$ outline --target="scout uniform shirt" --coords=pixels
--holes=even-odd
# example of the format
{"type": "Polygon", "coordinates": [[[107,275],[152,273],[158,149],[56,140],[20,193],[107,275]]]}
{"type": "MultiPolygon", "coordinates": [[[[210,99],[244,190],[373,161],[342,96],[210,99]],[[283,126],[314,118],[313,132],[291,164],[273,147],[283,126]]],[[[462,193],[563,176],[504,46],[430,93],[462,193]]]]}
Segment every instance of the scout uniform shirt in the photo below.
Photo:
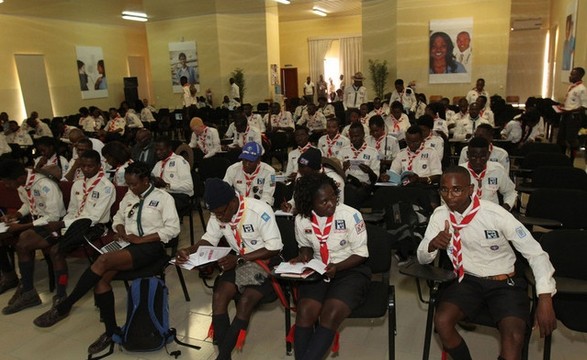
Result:
{"type": "Polygon", "coordinates": [[[377,139],[370,135],[366,137],[366,141],[369,146],[376,149],[378,152],[380,160],[392,160],[398,155],[400,151],[399,142],[395,137],[390,134],[384,134],[381,138],[377,139]]]}
{"type": "Polygon", "coordinates": [[[254,198],[265,202],[270,205],[273,205],[274,201],[273,195],[275,191],[275,169],[271,166],[263,162],[260,162],[257,169],[251,174],[245,174],[241,161],[230,166],[227,170],[223,180],[231,185],[241,195],[248,198],[254,198]]]}
{"type": "Polygon", "coordinates": [[[410,123],[409,119],[407,115],[402,113],[399,119],[395,119],[395,118],[391,113],[388,117],[384,118],[384,122],[386,126],[387,133],[394,136],[399,140],[405,139],[405,134],[406,130],[410,127],[410,123]]]}
{"type": "Polygon", "coordinates": [[[152,175],[156,177],[161,177],[165,182],[169,184],[168,193],[174,193],[185,194],[192,197],[194,193],[192,178],[189,165],[183,157],[172,152],[166,159],[158,161],[155,165],[152,171],[152,175]]]}
{"type": "Polygon", "coordinates": [[[127,186],[125,179],[125,173],[127,166],[133,162],[134,161],[130,160],[115,168],[113,173],[112,176],[112,183],[116,186],[127,186]]]}
{"type": "Polygon", "coordinates": [[[311,133],[318,130],[326,130],[326,117],[320,112],[316,111],[314,115],[310,115],[306,111],[297,122],[296,125],[305,125],[309,129],[311,133]]]}
{"type": "MultiPolygon", "coordinates": [[[[282,111],[278,114],[266,114],[263,121],[266,125],[271,124],[271,128],[278,127],[289,127],[294,128],[294,122],[291,113],[287,111],[282,111]]],[[[284,130],[279,130],[282,131],[284,130]]]]}
{"type": "Polygon", "coordinates": [[[482,95],[487,97],[487,99],[489,99],[489,95],[487,91],[485,90],[480,91],[480,92],[475,88],[474,88],[468,92],[466,96],[466,99],[469,104],[476,102],[477,98],[482,95]]]}
{"type": "Polygon", "coordinates": [[[391,104],[395,101],[399,101],[403,106],[405,111],[415,111],[417,102],[414,90],[406,86],[403,91],[399,94],[397,90],[393,90],[389,103],[391,104]]]}
{"type": "MultiPolygon", "coordinates": [[[[69,163],[65,157],[55,154],[49,158],[46,163],[45,166],[53,165],[57,165],[61,169],[62,175],[64,175],[68,172],[70,167],[69,163]]],[[[34,167],[36,168],[41,159],[41,156],[38,157],[34,159],[34,167]]]]}
{"type": "MultiPolygon", "coordinates": [[[[362,146],[356,150],[352,144],[342,149],[339,154],[339,158],[343,163],[348,160],[359,160],[364,164],[371,168],[376,175],[378,175],[380,171],[380,163],[378,151],[370,146],[369,147],[365,141],[362,146]]],[[[364,183],[370,183],[369,175],[358,168],[351,165],[346,171],[346,175],[352,175],[360,181],[364,183]]]]}
{"type": "Polygon", "coordinates": [[[105,131],[109,132],[113,132],[116,130],[121,129],[123,130],[117,133],[124,136],[126,124],[126,120],[118,115],[113,119],[110,119],[106,125],[105,130],[105,131]]]}
{"type": "Polygon", "coordinates": [[[195,148],[199,148],[203,153],[205,158],[209,158],[213,156],[221,150],[221,145],[219,135],[217,129],[206,126],[201,134],[199,135],[192,133],[191,139],[188,147],[195,148]]]}
{"type": "MultiPolygon", "coordinates": [[[[490,151],[488,162],[496,162],[503,166],[507,173],[509,174],[510,168],[509,154],[502,148],[494,146],[491,143],[489,147],[489,153],[490,151]]],[[[465,146],[461,151],[459,159],[459,165],[466,163],[468,160],[467,152],[468,150],[468,146],[465,146]]]]}
{"type": "Polygon", "coordinates": [[[235,133],[232,144],[233,146],[237,146],[241,148],[246,144],[250,142],[254,142],[262,146],[262,140],[260,132],[258,129],[249,125],[244,132],[241,133],[235,130],[235,133]]]}
{"type": "Polygon", "coordinates": [[[309,141],[305,146],[301,147],[298,146],[296,149],[291,150],[288,154],[288,160],[286,170],[284,175],[287,177],[291,175],[293,173],[297,173],[298,169],[298,160],[301,155],[310,148],[314,148],[313,147],[309,141]]]}
{"type": "Polygon", "coordinates": [[[362,103],[368,103],[367,90],[365,86],[361,86],[357,87],[353,84],[353,85],[345,87],[344,92],[344,105],[346,109],[353,108],[359,108],[362,103]]]}
{"type": "Polygon", "coordinates": [[[442,173],[441,163],[436,151],[433,149],[422,146],[416,153],[411,152],[413,156],[411,162],[407,147],[401,150],[398,156],[392,161],[391,169],[398,174],[401,174],[406,171],[410,171],[421,177],[427,177],[437,175],[441,175],[442,173]]]}
{"type": "Polygon", "coordinates": [[[564,101],[564,110],[573,110],[577,109],[581,107],[587,108],[587,90],[585,86],[582,81],[578,82],[570,85],[567,91],[564,101]]]}
{"type": "Polygon", "coordinates": [[[453,140],[458,141],[465,141],[468,135],[473,135],[475,131],[477,126],[481,124],[489,124],[489,122],[485,119],[480,116],[475,119],[471,119],[469,113],[465,117],[456,123],[456,127],[454,131],[453,140]]]}
{"type": "Polygon", "coordinates": [[[116,225],[123,225],[127,234],[131,234],[141,236],[157,233],[161,242],[166,243],[180,234],[180,229],[179,218],[176,209],[174,199],[166,192],[151,185],[140,197],[136,195],[129,189],[121,201],[118,211],[113,218],[112,229],[116,232],[116,225]]]}
{"type": "Polygon", "coordinates": [[[6,139],[7,143],[12,144],[16,144],[20,146],[26,146],[33,145],[33,141],[31,137],[21,126],[16,132],[12,132],[7,135],[6,134],[6,139]]]}
{"type": "Polygon", "coordinates": [[[499,205],[498,193],[502,194],[504,204],[508,204],[512,208],[516,202],[517,194],[515,189],[515,185],[504,168],[500,163],[488,161],[486,164],[485,172],[480,174],[474,174],[474,171],[470,167],[469,161],[459,165],[468,169],[471,175],[471,181],[475,187],[475,191],[480,198],[486,200],[490,201],[499,205]],[[479,191],[479,180],[482,182],[481,191],[479,191]]]}
{"type": "Polygon", "coordinates": [[[249,116],[247,116],[248,125],[256,128],[260,133],[264,133],[266,129],[265,127],[265,123],[263,122],[263,118],[258,114],[254,114],[254,113],[249,116]]]}
{"type": "Polygon", "coordinates": [[[324,135],[319,139],[318,143],[318,147],[321,151],[324,157],[338,157],[339,153],[342,148],[350,145],[350,140],[346,137],[338,133],[332,140],[328,135],[324,135]]]}
{"type": "Polygon", "coordinates": [[[65,210],[62,193],[57,183],[43,175],[35,173],[31,170],[27,170],[27,178],[24,186],[20,186],[17,191],[22,204],[18,211],[22,216],[31,215],[33,219],[33,226],[39,226],[46,225],[48,222],[57,221],[65,215],[65,210]]]}
{"type": "Polygon", "coordinates": [[[440,136],[436,135],[431,132],[429,136],[425,139],[424,140],[425,147],[428,147],[434,149],[437,153],[440,160],[442,160],[444,153],[444,140],[440,136]]]}
{"type": "Polygon", "coordinates": [[[91,219],[91,226],[98,224],[107,224],[110,220],[110,209],[115,200],[116,194],[114,186],[107,178],[102,169],[93,177],[88,179],[86,178],[74,182],[72,186],[70,200],[66,215],[63,219],[65,228],[61,230],[65,233],[66,229],[76,220],[83,218],[91,219]]]}

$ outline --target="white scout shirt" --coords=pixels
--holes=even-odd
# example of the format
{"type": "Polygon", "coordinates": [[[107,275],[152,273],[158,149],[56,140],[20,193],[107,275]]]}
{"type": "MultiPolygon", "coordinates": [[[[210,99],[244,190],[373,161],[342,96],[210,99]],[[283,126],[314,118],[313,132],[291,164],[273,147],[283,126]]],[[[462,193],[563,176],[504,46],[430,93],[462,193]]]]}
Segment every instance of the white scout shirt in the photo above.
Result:
{"type": "MultiPolygon", "coordinates": [[[[514,271],[514,265],[516,258],[509,242],[528,260],[536,280],[537,294],[555,293],[555,282],[553,278],[554,269],[547,255],[525,227],[502,207],[486,200],[480,200],[480,208],[472,221],[460,231],[462,242],[462,261],[465,273],[480,277],[508,274],[514,271]]],[[[428,246],[432,239],[445,228],[445,221],[449,220],[449,210],[445,204],[435,210],[431,217],[423,239],[418,247],[417,254],[419,263],[431,263],[437,255],[438,251],[428,252],[428,246]]],[[[447,250],[448,256],[452,257],[452,244],[447,250]]],[[[461,214],[456,213],[457,221],[461,221],[463,217],[461,214]]],[[[470,206],[463,215],[468,214],[472,206],[472,202],[470,206]]]]}
{"type": "MultiPolygon", "coordinates": [[[[379,155],[376,149],[367,145],[356,150],[351,143],[349,146],[342,148],[339,154],[339,158],[343,163],[348,160],[359,160],[373,170],[373,171],[377,176],[380,171],[380,164],[379,155]]],[[[356,166],[355,168],[352,164],[346,171],[346,175],[352,175],[360,181],[364,183],[370,183],[369,175],[356,166]]],[[[366,145],[365,141],[362,145],[366,145]]]]}
{"type": "Polygon", "coordinates": [[[366,137],[366,141],[369,146],[376,149],[379,155],[379,160],[392,160],[399,154],[400,150],[399,143],[397,139],[393,135],[389,134],[386,134],[379,139],[376,139],[370,135],[366,137]]]}
{"type": "Polygon", "coordinates": [[[137,114],[133,109],[129,109],[126,113],[125,115],[125,119],[126,123],[129,128],[142,128],[144,127],[140,118],[137,114]]]}
{"type": "Polygon", "coordinates": [[[326,130],[326,119],[324,115],[317,111],[313,115],[309,115],[306,111],[296,123],[298,125],[305,125],[310,131],[310,132],[318,130],[326,130]]]}
{"type": "Polygon", "coordinates": [[[289,127],[294,128],[294,122],[291,113],[288,111],[283,111],[278,114],[266,114],[263,121],[268,126],[270,122],[272,128],[277,127],[289,127]]]}
{"type": "Polygon", "coordinates": [[[335,109],[333,105],[331,104],[326,104],[324,107],[320,108],[318,108],[317,112],[319,112],[323,114],[326,118],[335,116],[335,109]]]}
{"type": "Polygon", "coordinates": [[[47,124],[42,121],[38,120],[38,124],[37,125],[34,129],[33,137],[35,138],[46,137],[53,137],[53,134],[50,128],[47,124]]]}
{"type": "Polygon", "coordinates": [[[227,170],[223,180],[228,183],[240,194],[245,197],[248,197],[263,201],[272,206],[274,202],[275,182],[275,169],[271,166],[263,162],[258,163],[260,168],[258,173],[252,180],[250,186],[247,186],[247,182],[241,161],[231,165],[227,170]],[[247,195],[247,188],[249,192],[247,195]]]}
{"type": "Polygon", "coordinates": [[[265,124],[261,115],[252,113],[251,115],[247,117],[248,125],[256,128],[260,133],[264,133],[266,129],[265,124]]]}
{"type": "Polygon", "coordinates": [[[84,118],[80,118],[79,122],[79,126],[81,126],[84,132],[93,132],[96,130],[96,126],[94,118],[92,116],[88,115],[88,116],[84,118]]]}
{"type": "MultiPolygon", "coordinates": [[[[47,162],[45,166],[52,165],[57,165],[61,168],[62,172],[62,175],[64,175],[68,172],[70,167],[69,163],[65,157],[61,156],[57,156],[57,154],[55,154],[48,159],[47,158],[47,162]]],[[[41,157],[37,157],[34,161],[34,167],[36,168],[41,159],[41,157]]]]}
{"type": "Polygon", "coordinates": [[[397,173],[401,174],[406,171],[410,171],[421,177],[427,177],[442,174],[441,162],[435,149],[424,147],[415,157],[413,160],[411,169],[409,169],[409,157],[407,148],[402,149],[397,157],[392,161],[391,169],[397,173]]]}
{"type": "Polygon", "coordinates": [[[113,132],[116,130],[121,129],[123,130],[117,133],[123,136],[125,131],[126,123],[125,119],[119,116],[115,117],[117,118],[111,119],[110,119],[106,125],[105,130],[107,132],[113,132]]]}
{"type": "Polygon", "coordinates": [[[28,184],[31,178],[34,174],[33,182],[30,188],[30,194],[34,200],[34,207],[31,206],[27,192],[26,186],[20,186],[17,191],[22,204],[18,211],[22,216],[31,215],[33,218],[33,226],[39,226],[46,225],[48,222],[57,221],[65,215],[65,210],[62,193],[57,183],[43,175],[27,170],[27,176],[26,183],[28,184]]]}
{"type": "Polygon", "coordinates": [[[362,103],[368,103],[367,89],[363,86],[356,87],[353,83],[353,85],[345,87],[344,92],[344,104],[345,108],[359,108],[362,103]]]}
{"type": "Polygon", "coordinates": [[[110,209],[116,198],[116,192],[113,184],[109,181],[105,175],[102,178],[95,186],[93,186],[98,179],[102,171],[101,171],[93,177],[89,179],[85,178],[77,181],[72,185],[71,192],[70,201],[68,206],[67,213],[63,219],[65,226],[64,232],[76,219],[86,218],[91,220],[93,226],[99,223],[104,225],[110,221],[110,209]],[[86,199],[85,204],[79,213],[79,211],[85,195],[86,199]],[[84,191],[84,183],[86,189],[87,195],[84,191]]]}
{"type": "MultiPolygon", "coordinates": [[[[486,165],[486,172],[482,181],[482,192],[481,199],[490,201],[499,205],[498,193],[500,193],[503,197],[504,204],[508,204],[512,209],[517,199],[517,193],[515,189],[515,185],[501,164],[494,162],[488,161],[486,165]]],[[[479,186],[478,182],[474,177],[471,169],[469,169],[469,162],[459,165],[466,168],[467,168],[471,174],[471,182],[474,184],[476,193],[479,186]]]]}
{"type": "MultiPolygon", "coordinates": [[[[502,165],[508,174],[510,170],[510,164],[509,155],[506,150],[496,146],[490,145],[489,150],[490,152],[488,161],[492,162],[496,162],[502,165]]],[[[459,159],[459,165],[468,162],[467,150],[468,152],[468,146],[465,146],[461,151],[459,159]]]]}
{"type": "Polygon", "coordinates": [[[417,102],[413,89],[407,87],[400,93],[398,93],[397,90],[393,90],[390,100],[390,104],[395,101],[399,101],[403,106],[406,111],[415,111],[417,102]]]}
{"type": "Polygon", "coordinates": [[[118,212],[114,215],[113,220],[112,229],[116,232],[116,225],[123,225],[127,234],[131,234],[141,236],[158,233],[161,242],[166,243],[180,234],[180,229],[179,218],[176,209],[173,197],[163,190],[156,188],[152,186],[140,196],[145,196],[141,210],[140,208],[140,198],[129,189],[121,201],[118,212]],[[140,213],[140,223],[143,233],[140,235],[138,219],[140,213]]]}
{"type": "MultiPolygon", "coordinates": [[[[337,264],[347,259],[354,254],[365,258],[369,256],[367,244],[367,233],[365,223],[360,212],[353,208],[343,204],[336,205],[336,207],[333,217],[331,230],[326,242],[329,254],[329,263],[337,264]]],[[[322,261],[320,253],[320,244],[313,231],[311,219],[298,214],[295,223],[295,233],[297,242],[299,247],[308,247],[313,249],[313,258],[322,261]]],[[[327,217],[317,217],[320,228],[323,229],[327,220],[327,217]]]]}
{"type": "Polygon", "coordinates": [[[112,175],[112,183],[116,186],[127,186],[125,178],[125,173],[127,166],[133,162],[134,161],[130,160],[119,166],[117,167],[112,175]]]}
{"type": "Polygon", "coordinates": [[[12,151],[11,147],[8,144],[6,136],[2,133],[0,131],[0,155],[6,154],[7,153],[11,153],[12,151]]]}
{"type": "Polygon", "coordinates": [[[469,104],[471,104],[476,101],[479,96],[486,96],[489,101],[489,95],[487,91],[486,90],[482,90],[480,93],[476,88],[474,88],[468,92],[466,96],[466,99],[469,104]]]}
{"type": "Polygon", "coordinates": [[[318,147],[321,151],[324,157],[338,157],[339,153],[342,148],[350,145],[350,140],[346,137],[338,133],[332,140],[328,135],[324,135],[319,139],[318,143],[318,147]]]}
{"type": "Polygon", "coordinates": [[[409,119],[407,115],[402,113],[400,119],[396,119],[391,113],[388,117],[384,118],[384,122],[386,126],[387,133],[394,136],[399,140],[405,139],[405,134],[406,130],[410,127],[410,123],[409,119]]]}
{"type": "Polygon", "coordinates": [[[456,123],[456,127],[454,131],[453,139],[456,141],[463,141],[467,139],[467,135],[472,135],[475,131],[476,127],[481,124],[489,124],[487,120],[483,118],[479,117],[476,119],[471,119],[469,115],[468,115],[456,123]]]}
{"type": "Polygon", "coordinates": [[[141,110],[140,117],[141,121],[144,122],[149,123],[154,122],[156,121],[153,115],[153,111],[151,110],[147,107],[146,107],[141,110]]]}
{"type": "MultiPolygon", "coordinates": [[[[245,254],[264,248],[270,251],[281,250],[283,246],[280,232],[278,228],[272,208],[264,202],[259,200],[244,197],[245,209],[241,220],[237,226],[237,230],[242,240],[242,245],[245,254]]],[[[238,254],[240,250],[229,223],[221,223],[214,214],[211,214],[205,233],[201,238],[214,246],[217,246],[221,238],[225,237],[229,245],[238,254]]]]}
{"type": "Polygon", "coordinates": [[[169,186],[168,193],[176,193],[185,194],[192,197],[194,193],[192,178],[188,162],[181,156],[174,153],[171,153],[169,157],[156,163],[152,171],[152,175],[156,177],[161,177],[169,186]]]}
{"type": "MultiPolygon", "coordinates": [[[[448,125],[448,121],[445,120],[437,116],[434,120],[433,127],[433,131],[434,131],[439,134],[443,133],[447,138],[449,134],[448,125]]],[[[448,119],[448,114],[447,117],[448,119]]]]}
{"type": "Polygon", "coordinates": [[[514,118],[507,123],[504,128],[501,132],[502,138],[507,141],[509,141],[513,143],[517,143],[521,140],[523,131],[522,130],[522,126],[521,122],[514,118]]]}
{"type": "Polygon", "coordinates": [[[485,109],[481,110],[479,116],[487,121],[490,125],[495,126],[494,118],[494,114],[487,106],[485,109]]]}
{"type": "Polygon", "coordinates": [[[310,96],[314,95],[314,91],[315,85],[311,80],[310,83],[304,82],[303,87],[303,89],[304,95],[309,96],[310,96]]]}
{"type": "Polygon", "coordinates": [[[311,145],[312,144],[308,142],[304,147],[298,147],[295,149],[291,150],[288,154],[288,160],[286,170],[284,175],[287,177],[291,175],[293,173],[297,173],[298,169],[298,160],[301,155],[310,148],[315,148],[311,145]]]}
{"type": "Polygon", "coordinates": [[[221,150],[221,145],[219,135],[217,129],[206,126],[201,135],[197,135],[193,132],[191,138],[189,145],[192,148],[199,148],[204,154],[204,158],[209,158],[213,156],[221,150]]]}
{"type": "Polygon", "coordinates": [[[442,161],[444,153],[444,140],[439,136],[431,133],[430,136],[425,139],[424,140],[425,147],[428,147],[433,149],[436,150],[439,159],[442,161]]]}
{"type": "Polygon", "coordinates": [[[240,133],[237,130],[233,139],[232,145],[237,146],[243,148],[246,143],[253,142],[257,143],[262,146],[262,140],[261,135],[258,129],[254,127],[248,126],[244,132],[240,133]]]}
{"type": "Polygon", "coordinates": [[[33,145],[33,141],[30,135],[25,131],[21,128],[20,128],[15,132],[13,132],[7,135],[6,136],[6,141],[10,144],[16,144],[20,146],[26,146],[33,145]]]}
{"type": "Polygon", "coordinates": [[[587,90],[585,86],[582,81],[576,83],[569,86],[564,102],[564,110],[573,110],[577,109],[581,107],[587,108],[587,90]]]}

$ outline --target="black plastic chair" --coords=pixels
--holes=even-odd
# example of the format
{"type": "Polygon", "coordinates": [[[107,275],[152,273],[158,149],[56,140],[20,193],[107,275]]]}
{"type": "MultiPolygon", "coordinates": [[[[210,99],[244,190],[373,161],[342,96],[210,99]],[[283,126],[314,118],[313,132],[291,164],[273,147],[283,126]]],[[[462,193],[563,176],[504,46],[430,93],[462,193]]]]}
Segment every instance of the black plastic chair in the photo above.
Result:
{"type": "Polygon", "coordinates": [[[551,229],[563,228],[566,229],[583,229],[587,228],[587,196],[587,191],[568,189],[542,188],[534,190],[529,199],[526,209],[525,216],[520,216],[519,219],[524,225],[531,226],[535,225],[551,229]]]}
{"type": "Polygon", "coordinates": [[[522,184],[517,187],[517,192],[530,193],[539,188],[551,188],[570,189],[583,190],[587,189],[587,173],[583,170],[578,168],[565,166],[539,166],[532,172],[531,182],[522,184]]]}

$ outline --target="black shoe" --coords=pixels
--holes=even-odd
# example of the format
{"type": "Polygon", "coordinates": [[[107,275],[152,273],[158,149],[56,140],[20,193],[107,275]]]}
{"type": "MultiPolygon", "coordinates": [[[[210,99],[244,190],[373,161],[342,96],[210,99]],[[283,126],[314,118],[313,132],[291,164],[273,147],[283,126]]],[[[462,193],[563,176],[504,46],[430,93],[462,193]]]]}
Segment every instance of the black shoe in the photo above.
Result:
{"type": "Polygon", "coordinates": [[[33,323],[37,326],[43,328],[51,327],[68,316],[69,312],[63,315],[59,314],[58,310],[54,306],[52,308],[35,319],[34,319],[33,323]]]}
{"type": "Polygon", "coordinates": [[[101,336],[88,347],[88,353],[91,354],[97,354],[103,351],[109,347],[113,344],[112,336],[105,333],[104,332],[101,336]]]}
{"type": "Polygon", "coordinates": [[[36,290],[34,288],[30,290],[21,293],[19,297],[14,300],[11,304],[7,306],[2,309],[2,314],[7,315],[15,313],[30,307],[36,306],[41,304],[42,302],[36,290]]]}
{"type": "Polygon", "coordinates": [[[18,278],[14,277],[15,278],[11,279],[2,278],[2,281],[0,281],[0,294],[1,294],[11,289],[15,288],[19,285],[19,281],[18,278]]]}

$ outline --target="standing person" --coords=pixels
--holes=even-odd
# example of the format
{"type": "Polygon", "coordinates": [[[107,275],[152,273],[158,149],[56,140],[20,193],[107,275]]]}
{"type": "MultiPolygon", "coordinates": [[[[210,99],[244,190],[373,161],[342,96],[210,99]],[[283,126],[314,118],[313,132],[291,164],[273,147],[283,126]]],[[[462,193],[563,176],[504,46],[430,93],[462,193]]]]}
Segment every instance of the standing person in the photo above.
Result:
{"type": "Polygon", "coordinates": [[[298,296],[294,343],[295,359],[323,359],[328,352],[338,329],[346,317],[364,301],[370,281],[371,270],[364,264],[369,255],[367,244],[367,231],[360,212],[348,206],[338,202],[339,192],[333,180],[324,174],[311,174],[300,179],[296,186],[294,198],[298,213],[295,223],[295,233],[299,248],[299,255],[292,262],[307,262],[313,259],[321,261],[326,265],[325,281],[306,282],[300,283],[298,296]]]}
{"type": "Polygon", "coordinates": [[[420,263],[431,263],[441,251],[446,251],[453,265],[457,277],[444,291],[438,302],[434,323],[443,347],[454,360],[471,359],[469,350],[465,342],[456,330],[457,322],[475,317],[480,309],[489,308],[489,312],[500,333],[501,339],[500,359],[520,359],[527,325],[530,320],[539,326],[541,338],[551,334],[556,327],[556,320],[552,304],[552,297],[556,291],[553,275],[554,270],[547,255],[525,227],[508,212],[500,206],[477,197],[468,171],[462,167],[451,167],[445,171],[441,179],[440,192],[445,204],[437,208],[432,215],[423,239],[418,247],[417,256],[420,263]],[[510,244],[528,260],[535,279],[538,297],[535,320],[528,318],[530,308],[526,283],[523,274],[516,274],[514,265],[516,256],[510,244]]]}
{"type": "Polygon", "coordinates": [[[189,112],[190,108],[195,107],[197,103],[196,94],[197,96],[197,90],[193,84],[188,82],[188,78],[185,76],[180,77],[180,83],[182,87],[182,101],[184,116],[189,116],[189,112]]]}
{"type": "Polygon", "coordinates": [[[362,72],[358,72],[352,77],[353,81],[352,86],[346,87],[344,91],[344,96],[343,103],[346,109],[359,108],[362,103],[368,103],[367,88],[363,86],[363,82],[364,78],[362,72]]]}
{"type": "Polygon", "coordinates": [[[557,144],[566,152],[567,146],[570,150],[570,154],[571,160],[574,160],[577,151],[579,147],[578,132],[581,127],[581,122],[585,115],[584,113],[587,107],[587,89],[583,83],[582,79],[585,74],[585,70],[581,67],[576,67],[571,72],[569,76],[569,81],[571,84],[568,89],[564,100],[563,105],[560,109],[562,113],[560,125],[557,138],[557,144]]]}
{"type": "Polygon", "coordinates": [[[472,49],[470,45],[471,40],[470,35],[467,31],[461,31],[457,36],[456,41],[457,47],[455,48],[453,53],[457,61],[461,63],[467,69],[467,73],[471,71],[472,57],[472,49]]]}
{"type": "Polygon", "coordinates": [[[415,91],[409,87],[405,87],[403,79],[396,79],[394,84],[395,88],[391,95],[390,104],[396,101],[398,101],[402,104],[403,110],[406,114],[410,114],[410,112],[415,112],[416,108],[417,100],[415,95],[415,91]]]}
{"type": "Polygon", "coordinates": [[[328,90],[328,94],[327,98],[330,99],[332,99],[335,95],[336,91],[336,87],[334,83],[332,78],[329,78],[328,90]]]}
{"type": "Polygon", "coordinates": [[[339,86],[338,90],[342,90],[343,94],[344,93],[345,87],[344,75],[342,73],[339,77],[339,86]]]}
{"type": "Polygon", "coordinates": [[[88,347],[88,354],[97,354],[108,348],[112,343],[112,335],[120,330],[116,323],[115,302],[111,281],[118,272],[134,270],[144,268],[166,256],[163,244],[178,236],[180,231],[179,218],[174,206],[172,197],[164,191],[156,188],[150,182],[150,173],[149,168],[146,164],[138,162],[129,165],[125,177],[130,189],[121,201],[119,209],[113,218],[112,228],[116,234],[114,238],[132,243],[123,249],[100,255],[96,261],[82,273],[72,293],[58,304],[34,320],[35,325],[42,328],[51,327],[68,316],[74,304],[93,288],[95,303],[98,307],[105,327],[105,332],[88,347]]]}
{"type": "Polygon", "coordinates": [[[95,82],[94,86],[94,90],[107,90],[108,88],[107,80],[106,75],[104,61],[102,59],[98,61],[97,66],[98,76],[95,82]]]}
{"type": "Polygon", "coordinates": [[[193,84],[199,84],[199,78],[197,73],[194,67],[187,64],[187,57],[185,53],[181,52],[178,56],[179,66],[176,71],[176,78],[177,83],[181,84],[181,78],[186,77],[188,83],[193,84]]]}
{"type": "Polygon", "coordinates": [[[231,77],[229,80],[230,88],[230,93],[229,97],[234,101],[240,102],[241,97],[240,94],[240,89],[238,85],[235,82],[234,78],[231,77]]]}
{"type": "Polygon", "coordinates": [[[326,130],[326,134],[319,138],[317,147],[322,151],[322,156],[330,158],[330,157],[334,157],[338,158],[340,150],[346,146],[350,145],[350,141],[347,137],[343,136],[339,133],[339,122],[338,118],[333,117],[328,119],[327,118],[326,130]]]}
{"type": "Polygon", "coordinates": [[[311,77],[309,75],[306,79],[306,81],[303,85],[303,91],[304,97],[306,100],[308,104],[314,102],[315,84],[311,81],[311,77]]]}
{"type": "Polygon", "coordinates": [[[327,97],[328,95],[328,85],[324,79],[324,75],[320,75],[317,87],[318,87],[317,96],[320,97],[327,97]]]}
{"type": "Polygon", "coordinates": [[[489,94],[485,89],[485,81],[483,78],[479,78],[476,82],[476,86],[467,93],[466,98],[466,99],[469,105],[477,101],[477,98],[482,95],[486,97],[487,98],[489,98],[489,94]]]}
{"type": "Polygon", "coordinates": [[[177,260],[179,264],[186,262],[190,254],[196,252],[200,246],[217,246],[223,236],[232,250],[230,254],[217,261],[222,271],[214,286],[212,302],[212,323],[214,343],[218,345],[218,360],[226,360],[231,358],[232,351],[240,338],[240,346],[244,342],[250,318],[257,304],[264,298],[274,294],[270,278],[259,264],[259,261],[272,266],[279,262],[278,255],[283,246],[273,211],[269,205],[262,201],[238,195],[228,183],[216,178],[207,179],[205,186],[204,200],[211,213],[205,232],[200,241],[188,248],[178,251],[177,260]],[[238,293],[240,298],[236,305],[236,314],[231,324],[227,307],[238,293]],[[245,272],[253,272],[255,284],[249,279],[245,283],[240,280],[245,276],[245,272]]]}
{"type": "Polygon", "coordinates": [[[206,126],[203,122],[201,118],[195,117],[190,120],[190,127],[192,131],[191,141],[190,139],[189,147],[196,149],[202,152],[204,160],[210,158],[217,154],[221,149],[221,145],[218,130],[214,128],[206,126]]]}

